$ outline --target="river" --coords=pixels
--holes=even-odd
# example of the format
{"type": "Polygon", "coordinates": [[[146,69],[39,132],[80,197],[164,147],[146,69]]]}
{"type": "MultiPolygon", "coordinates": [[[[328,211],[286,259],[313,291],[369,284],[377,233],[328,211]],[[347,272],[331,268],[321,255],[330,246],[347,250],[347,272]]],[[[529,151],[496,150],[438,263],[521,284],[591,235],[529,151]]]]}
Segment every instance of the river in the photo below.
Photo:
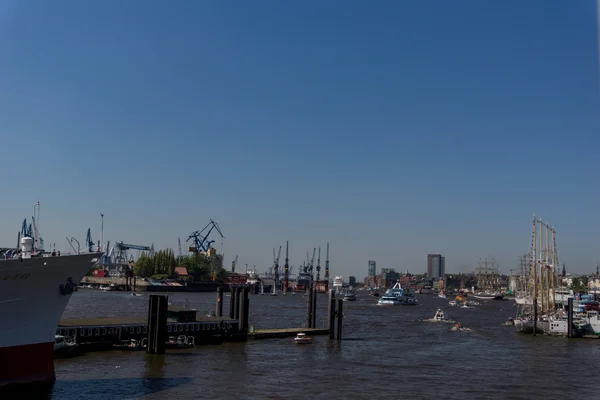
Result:
{"type": "MultiPolygon", "coordinates": [[[[592,381],[600,364],[600,342],[592,339],[568,339],[517,334],[513,327],[502,325],[516,310],[514,301],[486,301],[472,309],[450,307],[447,300],[428,295],[418,295],[420,306],[396,307],[376,306],[376,299],[359,290],[356,302],[344,302],[344,340],[338,342],[325,336],[315,336],[311,345],[294,345],[292,338],[260,340],[200,347],[190,350],[169,351],[165,356],[153,356],[140,352],[101,352],[55,361],[57,381],[47,398],[61,399],[331,399],[335,398],[364,399],[408,397],[414,399],[536,399],[599,398],[598,391],[592,381]],[[451,324],[419,321],[431,317],[439,306],[449,317],[472,329],[472,332],[451,332],[451,324]]],[[[146,316],[148,296],[133,297],[126,293],[80,290],[73,295],[63,317],[126,316],[146,316]]],[[[258,329],[303,326],[306,297],[300,296],[252,296],[250,300],[250,324],[258,329]]],[[[169,295],[169,302],[182,305],[187,301],[203,315],[214,308],[216,293],[178,293],[169,295]]],[[[326,294],[318,297],[317,326],[326,326],[326,294]]],[[[229,297],[225,297],[224,310],[228,310],[229,297]]]]}

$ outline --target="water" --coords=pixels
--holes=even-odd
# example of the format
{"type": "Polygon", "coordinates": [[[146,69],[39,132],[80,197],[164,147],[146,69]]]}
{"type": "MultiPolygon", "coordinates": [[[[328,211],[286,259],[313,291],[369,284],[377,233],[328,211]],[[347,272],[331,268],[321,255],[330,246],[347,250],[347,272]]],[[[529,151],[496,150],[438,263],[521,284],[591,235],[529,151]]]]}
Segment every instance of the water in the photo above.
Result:
{"type": "MultiPolygon", "coordinates": [[[[501,325],[516,312],[513,301],[489,301],[471,309],[448,307],[448,301],[428,295],[418,295],[421,305],[413,307],[387,307],[375,305],[376,299],[358,291],[357,302],[344,302],[344,341],[331,341],[325,336],[315,336],[311,345],[294,345],[292,338],[272,339],[200,347],[190,350],[169,351],[165,356],[151,356],[141,352],[101,352],[55,362],[57,379],[49,398],[60,399],[328,399],[334,398],[371,399],[389,396],[423,399],[433,397],[448,399],[529,399],[598,398],[597,389],[588,380],[600,366],[600,342],[595,340],[536,337],[517,334],[513,327],[501,325]],[[451,324],[417,321],[432,317],[439,306],[451,319],[459,321],[473,332],[450,332],[451,324]]],[[[146,315],[148,296],[134,297],[124,293],[104,293],[81,290],[73,295],[63,317],[146,315]]],[[[250,324],[259,328],[298,327],[304,323],[306,298],[301,295],[289,296],[250,296],[250,324]]],[[[169,294],[171,303],[183,305],[186,300],[203,314],[214,308],[216,295],[212,293],[169,294]]],[[[318,326],[326,325],[326,295],[318,295],[318,326]]],[[[228,310],[229,297],[225,297],[224,310],[228,310]]]]}

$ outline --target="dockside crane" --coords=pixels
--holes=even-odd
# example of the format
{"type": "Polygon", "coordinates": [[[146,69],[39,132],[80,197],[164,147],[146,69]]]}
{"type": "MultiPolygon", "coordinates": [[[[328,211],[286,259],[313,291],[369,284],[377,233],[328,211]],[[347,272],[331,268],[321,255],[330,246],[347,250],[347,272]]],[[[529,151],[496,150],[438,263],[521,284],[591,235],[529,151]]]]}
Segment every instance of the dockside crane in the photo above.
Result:
{"type": "Polygon", "coordinates": [[[309,267],[309,271],[311,278],[311,283],[313,279],[313,270],[316,253],[316,248],[313,248],[313,254],[311,260],[310,258],[309,267]]]}
{"type": "Polygon", "coordinates": [[[321,271],[320,262],[321,249],[319,246],[318,251],[318,255],[316,271],[316,281],[319,281],[320,279],[320,269],[321,271]]]}
{"type": "Polygon", "coordinates": [[[91,237],[91,228],[88,228],[86,236],[86,247],[88,247],[88,251],[91,252],[93,252],[93,247],[94,243],[91,237]]]}
{"type": "Polygon", "coordinates": [[[287,293],[289,285],[289,275],[290,271],[289,266],[289,244],[287,240],[286,243],[286,251],[284,269],[284,293],[287,293]]]}
{"type": "Polygon", "coordinates": [[[180,259],[183,258],[183,254],[182,249],[181,240],[178,236],[178,253],[179,253],[178,255],[180,259]]]}
{"type": "Polygon", "coordinates": [[[186,241],[187,242],[193,239],[194,246],[189,246],[188,251],[198,254],[201,252],[205,252],[209,249],[211,244],[215,240],[207,241],[208,237],[215,228],[223,240],[224,236],[217,223],[211,219],[209,223],[203,229],[199,231],[195,231],[190,235],[186,241]],[[207,232],[204,234],[205,230],[207,232]]]}
{"type": "Polygon", "coordinates": [[[273,249],[274,264],[273,267],[274,279],[274,283],[276,287],[279,285],[279,262],[281,254],[282,246],[280,246],[279,249],[277,256],[275,256],[275,249],[273,249]]]}
{"type": "Polygon", "coordinates": [[[232,263],[232,270],[230,271],[235,272],[236,267],[238,263],[238,255],[236,255],[235,259],[232,263]]]}

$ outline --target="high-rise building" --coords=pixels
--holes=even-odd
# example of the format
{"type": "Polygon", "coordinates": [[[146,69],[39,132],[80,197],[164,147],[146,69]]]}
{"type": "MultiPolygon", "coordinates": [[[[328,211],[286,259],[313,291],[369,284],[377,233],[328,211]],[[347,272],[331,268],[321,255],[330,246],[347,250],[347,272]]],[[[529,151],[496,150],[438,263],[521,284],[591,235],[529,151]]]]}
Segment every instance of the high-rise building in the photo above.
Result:
{"type": "Polygon", "coordinates": [[[427,259],[427,277],[431,279],[434,278],[443,278],[445,274],[445,257],[443,257],[439,254],[428,254],[427,259]]]}
{"type": "Polygon", "coordinates": [[[376,275],[376,261],[372,260],[369,260],[368,263],[368,276],[371,277],[375,277],[376,275]]]}

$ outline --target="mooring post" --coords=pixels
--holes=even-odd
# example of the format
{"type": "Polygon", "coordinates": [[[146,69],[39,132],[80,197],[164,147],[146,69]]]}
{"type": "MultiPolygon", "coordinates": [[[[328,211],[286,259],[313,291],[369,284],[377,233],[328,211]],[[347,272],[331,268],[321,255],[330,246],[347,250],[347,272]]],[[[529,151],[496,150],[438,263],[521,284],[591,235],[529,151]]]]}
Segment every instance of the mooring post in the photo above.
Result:
{"type": "Polygon", "coordinates": [[[537,318],[538,316],[537,311],[537,307],[538,301],[537,303],[537,298],[534,298],[533,301],[533,307],[534,311],[533,318],[533,335],[536,336],[537,332],[537,318]]]}
{"type": "Polygon", "coordinates": [[[240,307],[242,291],[242,287],[238,287],[240,286],[236,287],[235,306],[234,319],[235,319],[239,320],[240,316],[240,307]]]}
{"type": "Polygon", "coordinates": [[[249,321],[249,288],[243,288],[243,292],[241,298],[242,299],[241,314],[239,322],[240,326],[240,332],[244,333],[248,333],[249,321]]]}
{"type": "Polygon", "coordinates": [[[311,289],[308,289],[307,294],[307,298],[306,319],[306,327],[308,328],[312,328],[312,301],[313,293],[311,289]]]}
{"type": "Polygon", "coordinates": [[[569,296],[568,300],[567,313],[568,333],[567,337],[572,338],[573,336],[573,298],[569,296]]]}
{"type": "Polygon", "coordinates": [[[222,317],[223,307],[223,291],[222,287],[218,287],[217,290],[217,298],[216,309],[215,313],[216,317],[222,317]]]}
{"type": "Polygon", "coordinates": [[[136,281],[137,277],[134,276],[133,279],[133,291],[135,294],[136,288],[136,281]]]}
{"type": "Polygon", "coordinates": [[[232,319],[236,319],[234,318],[235,312],[235,304],[236,300],[235,299],[235,288],[234,286],[230,286],[230,301],[229,318],[232,319]]]}
{"type": "Polygon", "coordinates": [[[316,286],[312,288],[313,293],[313,297],[312,302],[313,300],[312,307],[312,328],[317,328],[316,318],[317,300],[317,291],[316,286]]]}
{"type": "Polygon", "coordinates": [[[334,339],[335,324],[335,292],[331,289],[329,290],[328,313],[328,321],[329,337],[330,339],[334,339]]]}
{"type": "Polygon", "coordinates": [[[149,299],[148,326],[148,334],[147,353],[152,354],[164,354],[167,337],[167,325],[168,303],[168,297],[163,295],[151,295],[149,299]]]}
{"type": "Polygon", "coordinates": [[[343,312],[343,299],[338,299],[337,320],[338,324],[337,325],[337,340],[342,340],[342,332],[343,312]]]}

